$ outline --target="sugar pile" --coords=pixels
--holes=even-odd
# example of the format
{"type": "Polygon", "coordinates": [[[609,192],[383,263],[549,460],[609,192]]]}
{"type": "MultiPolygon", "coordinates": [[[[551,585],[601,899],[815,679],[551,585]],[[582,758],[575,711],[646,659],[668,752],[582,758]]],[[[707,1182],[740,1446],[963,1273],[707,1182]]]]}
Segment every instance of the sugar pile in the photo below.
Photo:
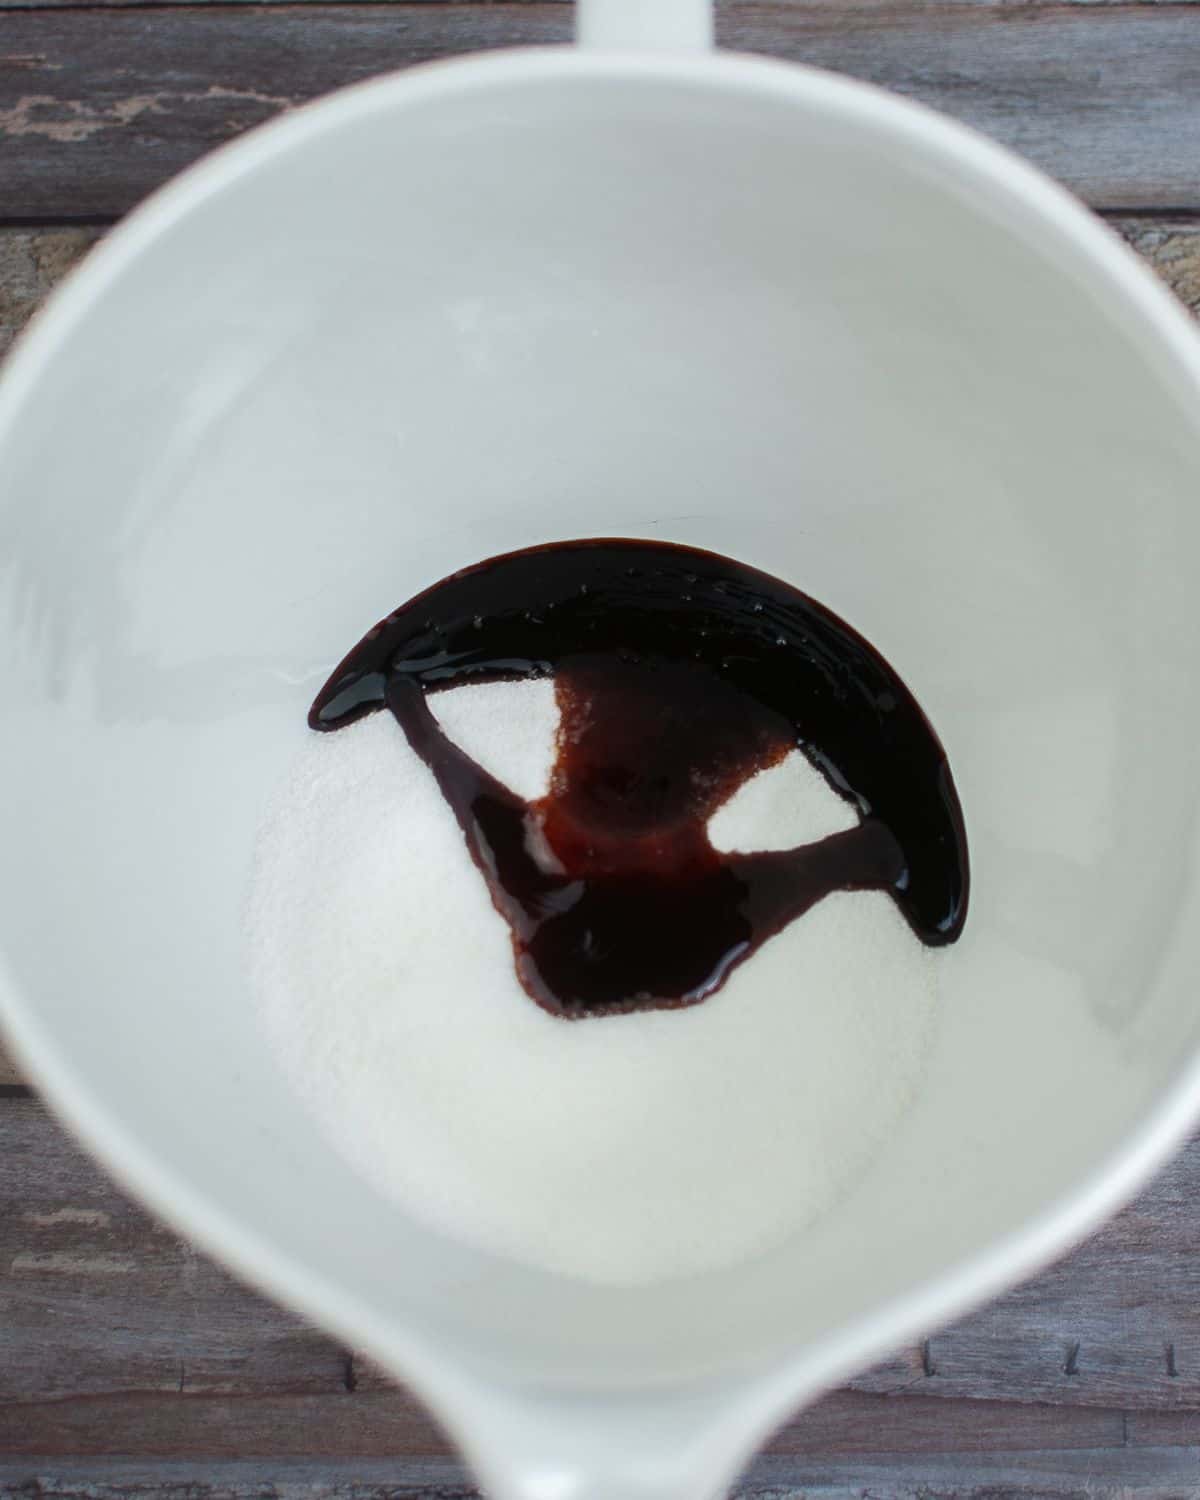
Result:
{"type": "MultiPolygon", "coordinates": [[[[800,1232],[851,1187],[914,1098],[936,1015],[937,956],[920,946],[886,895],[836,893],[770,941],[714,997],[688,1009],[565,1022],[538,1009],[516,980],[507,926],[494,910],[448,807],[390,715],[380,712],[337,734],[309,737],[263,826],[249,913],[251,975],[267,1033],[293,1085],[349,1164],[408,1211],[458,1238],[545,1268],[606,1283],[647,1282],[736,1262],[800,1232]]],[[[459,688],[431,700],[448,734],[521,795],[533,798],[546,790],[556,716],[551,683],[459,688]]],[[[714,843],[724,849],[786,847],[848,827],[854,816],[802,757],[798,755],[747,783],[709,824],[714,843]]]]}

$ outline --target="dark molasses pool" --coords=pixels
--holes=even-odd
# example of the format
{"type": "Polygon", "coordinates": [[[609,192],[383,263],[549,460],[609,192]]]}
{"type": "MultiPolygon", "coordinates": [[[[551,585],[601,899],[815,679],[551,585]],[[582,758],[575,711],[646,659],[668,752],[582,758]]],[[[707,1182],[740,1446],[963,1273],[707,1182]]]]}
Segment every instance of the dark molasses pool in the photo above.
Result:
{"type": "Polygon", "coordinates": [[[890,894],[918,940],[933,947],[956,941],[966,918],[969,877],[964,821],[944,749],[917,703],[893,669],[863,637],[815,600],[776,578],[715,554],[664,543],[600,538],[530,548],[466,568],[421,593],[368,632],[332,675],[309,711],[313,729],[333,731],[386,706],[433,774],[496,906],[511,930],[518,976],[532,998],[554,1014],[570,1018],[694,1004],[712,993],[767,940],[834,890],[882,890],[890,894]],[[452,686],[552,676],[561,718],[548,795],[532,803],[517,796],[446,737],[428,704],[428,695],[452,686]],[[857,827],[784,852],[719,853],[708,840],[707,820],[748,778],[780,761],[798,748],[860,816],[857,827]]]}

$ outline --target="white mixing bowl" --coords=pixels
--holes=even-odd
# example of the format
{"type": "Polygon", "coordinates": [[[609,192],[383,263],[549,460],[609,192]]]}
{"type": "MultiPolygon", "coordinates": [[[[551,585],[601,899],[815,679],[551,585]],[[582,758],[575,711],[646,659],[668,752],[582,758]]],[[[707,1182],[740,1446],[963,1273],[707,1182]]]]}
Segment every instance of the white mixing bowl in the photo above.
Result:
{"type": "Polygon", "coordinates": [[[114,1173],[171,1222],[266,1289],[385,1361],[430,1398],[494,1487],[531,1496],[711,1489],[794,1401],[1030,1270],[1127,1195],[1191,1120],[1198,1094],[1195,559],[1200,553],[1200,347],[1184,315],[1114,238],[1051,183],[998,148],[916,107],[819,73],[731,56],[562,50],[492,56],[381,79],[295,113],[213,157],[132,215],[54,299],[0,381],[0,645],[7,688],[0,748],[0,1017],[31,1077],[114,1173]],[[806,1237],[748,1265],[650,1288],[605,1289],[488,1256],[434,1234],[346,1170],[286,1085],[257,1028],[243,970],[240,925],[254,831],[327,669],[370,621],[454,567],[533,542],[591,535],[661,537],[730,553],[811,591],[876,641],[920,698],[948,747],[968,821],[975,883],[967,935],[946,960],[944,1020],[918,1104],[856,1189],[806,1237]]]}

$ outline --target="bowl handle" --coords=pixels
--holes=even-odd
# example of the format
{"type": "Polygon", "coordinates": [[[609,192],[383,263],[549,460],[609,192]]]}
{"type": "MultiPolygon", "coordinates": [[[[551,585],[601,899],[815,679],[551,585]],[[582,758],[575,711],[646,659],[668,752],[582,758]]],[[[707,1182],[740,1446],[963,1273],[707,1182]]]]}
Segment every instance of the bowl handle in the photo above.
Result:
{"type": "Polygon", "coordinates": [[[581,46],[618,50],[695,51],[709,49],[713,43],[713,0],[576,0],[576,39],[581,46]]]}
{"type": "Polygon", "coordinates": [[[714,1388],[648,1390],[632,1395],[520,1391],[489,1384],[471,1386],[461,1381],[453,1396],[434,1405],[492,1500],[720,1500],[752,1453],[784,1414],[769,1383],[743,1379],[714,1388]]]}

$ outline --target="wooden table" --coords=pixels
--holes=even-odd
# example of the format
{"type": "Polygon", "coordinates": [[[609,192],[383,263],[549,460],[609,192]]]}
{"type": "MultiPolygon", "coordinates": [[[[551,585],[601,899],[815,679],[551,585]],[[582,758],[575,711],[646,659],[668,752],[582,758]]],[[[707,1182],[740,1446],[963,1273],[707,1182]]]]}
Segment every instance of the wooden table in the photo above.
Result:
{"type": "MultiPolygon", "coordinates": [[[[0,1056],[0,1496],[186,1496],[188,1500],[472,1494],[470,1479],[417,1403],[350,1352],[249,1292],[130,1203],[78,1151],[0,1056]]],[[[897,1354],[790,1423],[740,1482],[741,1493],[815,1497],[1200,1496],[1200,1140],[1194,1141],[1123,1216],[1050,1272],[974,1316],[897,1354]]],[[[566,3],[355,3],[0,0],[0,354],[43,296],[116,217],[201,152],[297,101],[385,69],[478,47],[566,40],[572,20],[566,3]]],[[[1027,153],[1108,217],[1195,310],[1200,310],[1200,7],[1188,0],[1046,4],[1039,0],[736,0],[720,9],[719,32],[727,44],[838,68],[939,106],[1027,153]]]]}

